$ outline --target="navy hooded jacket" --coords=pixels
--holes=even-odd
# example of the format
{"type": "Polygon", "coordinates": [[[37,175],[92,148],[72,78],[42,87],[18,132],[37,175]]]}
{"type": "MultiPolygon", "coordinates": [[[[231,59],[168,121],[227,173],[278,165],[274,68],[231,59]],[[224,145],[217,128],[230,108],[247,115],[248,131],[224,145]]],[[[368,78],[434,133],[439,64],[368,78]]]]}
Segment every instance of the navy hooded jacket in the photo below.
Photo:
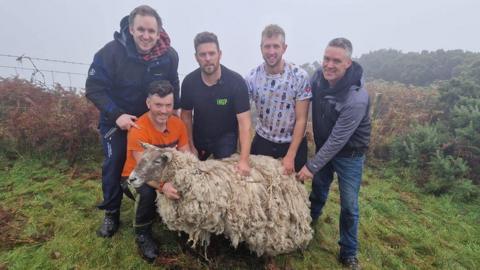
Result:
{"type": "Polygon", "coordinates": [[[115,125],[116,118],[125,113],[133,115],[138,117],[147,111],[146,100],[148,93],[147,87],[152,81],[163,80],[168,80],[172,85],[174,89],[175,108],[179,108],[179,82],[177,69],[178,67],[178,53],[171,47],[162,55],[149,61],[143,60],[137,51],[132,35],[129,33],[128,16],[125,16],[120,23],[121,31],[114,33],[114,40],[107,44],[95,54],[93,62],[90,66],[86,83],[86,97],[93,102],[100,111],[100,125],[115,125]]]}

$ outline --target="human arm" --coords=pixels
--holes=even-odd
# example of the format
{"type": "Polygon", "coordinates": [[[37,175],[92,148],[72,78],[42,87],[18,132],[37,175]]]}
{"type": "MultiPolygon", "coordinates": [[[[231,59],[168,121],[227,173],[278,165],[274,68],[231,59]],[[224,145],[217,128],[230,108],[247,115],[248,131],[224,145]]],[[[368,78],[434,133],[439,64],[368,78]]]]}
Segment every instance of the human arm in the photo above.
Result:
{"type": "Polygon", "coordinates": [[[245,176],[250,174],[249,155],[250,155],[251,139],[250,133],[251,125],[251,118],[249,96],[249,92],[247,84],[245,80],[240,76],[238,76],[238,80],[235,85],[236,87],[233,99],[234,101],[234,108],[236,115],[238,126],[239,137],[240,145],[240,157],[239,161],[236,166],[237,171],[242,175],[245,176]]]}
{"type": "Polygon", "coordinates": [[[313,158],[307,162],[306,166],[313,175],[317,172],[337,154],[345,146],[360,124],[368,108],[368,102],[346,105],[340,112],[340,114],[329,136],[326,141],[313,158]]]}
{"type": "MultiPolygon", "coordinates": [[[[86,98],[90,100],[97,108],[100,111],[106,116],[109,121],[114,122],[127,112],[119,108],[108,94],[108,92],[113,88],[114,82],[114,76],[113,72],[115,65],[114,57],[109,52],[113,50],[112,46],[110,44],[95,54],[93,61],[89,69],[87,80],[86,79],[85,92],[86,98]]],[[[125,115],[120,121],[120,128],[125,129],[126,122],[125,115]]]]}
{"type": "Polygon", "coordinates": [[[177,150],[185,153],[188,152],[188,153],[192,153],[190,146],[189,138],[187,130],[184,122],[180,120],[179,119],[178,131],[179,133],[177,146],[177,150]]]}
{"type": "Polygon", "coordinates": [[[133,115],[127,114],[122,114],[116,119],[115,123],[120,129],[124,130],[128,130],[132,127],[134,127],[140,129],[140,128],[135,122],[137,119],[137,117],[133,115]]]}
{"type": "Polygon", "coordinates": [[[238,171],[241,175],[249,175],[250,171],[249,159],[251,143],[250,133],[251,125],[251,119],[250,110],[237,114],[238,128],[239,132],[240,150],[240,159],[236,167],[238,171]]]}
{"type": "Polygon", "coordinates": [[[188,139],[189,149],[194,155],[198,156],[198,152],[194,145],[193,138],[193,112],[194,106],[193,99],[191,96],[192,87],[191,87],[189,82],[190,80],[188,75],[182,82],[181,94],[182,93],[180,101],[181,109],[180,117],[183,122],[185,126],[188,139]]]}
{"type": "Polygon", "coordinates": [[[305,134],[306,124],[307,124],[308,112],[310,102],[307,98],[307,100],[300,100],[296,101],[295,108],[295,123],[292,138],[290,145],[286,154],[282,160],[282,164],[284,168],[284,174],[289,175],[294,172],[295,168],[294,163],[298,148],[305,134]]]}
{"type": "Polygon", "coordinates": [[[305,166],[303,166],[300,171],[296,174],[296,178],[297,180],[302,182],[308,179],[312,179],[313,177],[313,175],[311,171],[305,166]]]}
{"type": "Polygon", "coordinates": [[[189,149],[194,155],[198,156],[198,153],[194,145],[193,140],[193,124],[192,126],[193,120],[193,115],[192,110],[188,110],[182,109],[181,112],[181,118],[185,125],[187,131],[188,139],[188,143],[189,149]]]}

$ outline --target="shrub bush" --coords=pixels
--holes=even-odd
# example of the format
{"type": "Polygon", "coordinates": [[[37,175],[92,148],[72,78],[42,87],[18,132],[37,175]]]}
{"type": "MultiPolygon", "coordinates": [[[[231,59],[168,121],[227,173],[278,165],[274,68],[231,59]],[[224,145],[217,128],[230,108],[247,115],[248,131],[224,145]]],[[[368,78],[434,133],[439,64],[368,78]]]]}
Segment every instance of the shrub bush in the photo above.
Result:
{"type": "Polygon", "coordinates": [[[465,161],[460,158],[455,158],[449,155],[445,156],[438,151],[437,151],[435,156],[433,156],[431,161],[429,162],[430,166],[430,178],[425,186],[425,190],[436,195],[439,195],[448,192],[454,186],[456,182],[465,177],[468,172],[469,168],[465,161]]]}
{"type": "Polygon", "coordinates": [[[478,187],[473,185],[470,179],[466,178],[470,169],[467,163],[462,158],[458,157],[456,158],[450,155],[444,155],[438,150],[430,162],[430,176],[428,181],[423,188],[427,192],[438,196],[447,193],[451,193],[456,199],[463,200],[469,200],[478,196],[479,192],[478,187]]]}
{"type": "Polygon", "coordinates": [[[397,83],[392,83],[380,81],[376,81],[367,84],[367,88],[372,102],[372,128],[371,141],[369,151],[369,157],[384,160],[391,158],[389,153],[392,142],[397,138],[406,134],[415,127],[414,123],[421,124],[428,124],[435,120],[440,111],[436,107],[436,101],[438,92],[435,88],[419,87],[412,87],[397,83]]]}
{"type": "Polygon", "coordinates": [[[98,110],[75,90],[67,90],[58,85],[53,89],[46,89],[32,84],[25,80],[15,78],[0,80],[0,147],[5,152],[14,152],[20,154],[28,154],[47,155],[54,158],[66,158],[72,163],[79,159],[83,159],[97,153],[99,144],[96,123],[98,116],[98,110]]]}
{"type": "Polygon", "coordinates": [[[392,155],[399,164],[412,166],[417,169],[423,169],[419,174],[418,182],[423,184],[426,191],[437,195],[450,192],[457,199],[466,199],[478,196],[479,188],[473,184],[480,185],[480,78],[480,61],[476,60],[464,67],[457,77],[441,84],[438,89],[439,95],[437,108],[442,108],[441,114],[433,121],[433,125],[418,126],[408,134],[396,139],[392,145],[392,155]]]}
{"type": "Polygon", "coordinates": [[[415,125],[410,133],[395,139],[392,144],[391,153],[392,159],[402,165],[406,165],[416,169],[427,168],[431,159],[439,148],[446,144],[447,140],[446,134],[439,131],[439,128],[435,125],[415,125]]]}
{"type": "Polygon", "coordinates": [[[450,192],[455,200],[465,202],[470,202],[474,200],[479,197],[480,197],[480,187],[477,185],[473,184],[471,180],[467,179],[462,180],[464,181],[458,181],[452,188],[450,192]]]}

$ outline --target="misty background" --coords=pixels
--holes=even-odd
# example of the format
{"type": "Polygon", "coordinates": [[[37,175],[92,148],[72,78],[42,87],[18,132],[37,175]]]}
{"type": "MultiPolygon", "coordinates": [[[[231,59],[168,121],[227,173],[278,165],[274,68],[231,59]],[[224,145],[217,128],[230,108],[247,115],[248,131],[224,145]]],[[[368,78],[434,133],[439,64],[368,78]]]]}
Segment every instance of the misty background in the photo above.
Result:
{"type": "Polygon", "coordinates": [[[379,0],[356,1],[352,0],[324,1],[307,0],[223,1],[219,0],[197,1],[178,0],[174,1],[95,1],[91,0],[77,1],[54,0],[48,1],[19,0],[15,1],[1,1],[0,18],[0,31],[2,38],[0,45],[0,77],[19,76],[30,80],[35,67],[43,72],[35,74],[35,80],[44,80],[47,85],[55,81],[65,86],[83,87],[89,65],[98,50],[113,38],[113,32],[119,30],[119,20],[138,5],[147,4],[156,9],[162,18],[164,27],[180,57],[179,70],[180,79],[197,67],[194,57],[193,38],[200,31],[212,31],[219,37],[220,47],[223,52],[221,63],[243,75],[262,61],[259,45],[261,32],[267,24],[275,23],[284,28],[288,46],[285,59],[298,64],[320,61],[326,44],[333,38],[342,36],[351,40],[354,47],[354,57],[380,49],[395,49],[407,52],[461,49],[476,52],[480,52],[479,20],[480,2],[472,0],[383,1],[379,0]],[[22,55],[32,57],[32,62],[25,58],[18,62],[17,57],[22,55]],[[40,59],[60,60],[79,64],[45,61],[40,59]]]}

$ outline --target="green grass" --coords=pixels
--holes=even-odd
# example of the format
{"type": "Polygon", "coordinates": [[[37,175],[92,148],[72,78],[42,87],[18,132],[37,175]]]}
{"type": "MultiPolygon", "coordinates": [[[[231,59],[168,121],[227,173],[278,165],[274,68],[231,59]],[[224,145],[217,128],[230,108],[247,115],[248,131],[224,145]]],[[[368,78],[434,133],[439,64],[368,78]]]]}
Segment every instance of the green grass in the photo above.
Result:
{"type": "MultiPolygon", "coordinates": [[[[154,229],[162,251],[162,261],[166,266],[146,264],[139,256],[135,244],[131,221],[133,217],[133,203],[127,199],[123,201],[121,217],[122,225],[120,231],[112,239],[103,239],[96,236],[95,232],[101,221],[103,213],[94,208],[101,199],[101,192],[98,168],[81,167],[74,170],[63,163],[33,159],[11,161],[0,160],[0,269],[149,269],[153,268],[176,269],[263,269],[266,258],[257,258],[243,249],[236,251],[227,247],[223,241],[218,241],[208,251],[210,263],[200,257],[203,251],[186,248],[181,237],[157,222],[154,229]]],[[[398,175],[391,169],[367,169],[361,191],[360,205],[361,217],[359,233],[359,258],[364,269],[478,269],[480,265],[480,205],[478,201],[466,204],[453,201],[451,197],[434,197],[422,194],[405,175],[398,175]]],[[[336,260],[337,252],[339,203],[338,188],[335,181],[325,211],[316,227],[316,234],[306,251],[275,257],[275,264],[281,269],[341,269],[336,260]]]]}

